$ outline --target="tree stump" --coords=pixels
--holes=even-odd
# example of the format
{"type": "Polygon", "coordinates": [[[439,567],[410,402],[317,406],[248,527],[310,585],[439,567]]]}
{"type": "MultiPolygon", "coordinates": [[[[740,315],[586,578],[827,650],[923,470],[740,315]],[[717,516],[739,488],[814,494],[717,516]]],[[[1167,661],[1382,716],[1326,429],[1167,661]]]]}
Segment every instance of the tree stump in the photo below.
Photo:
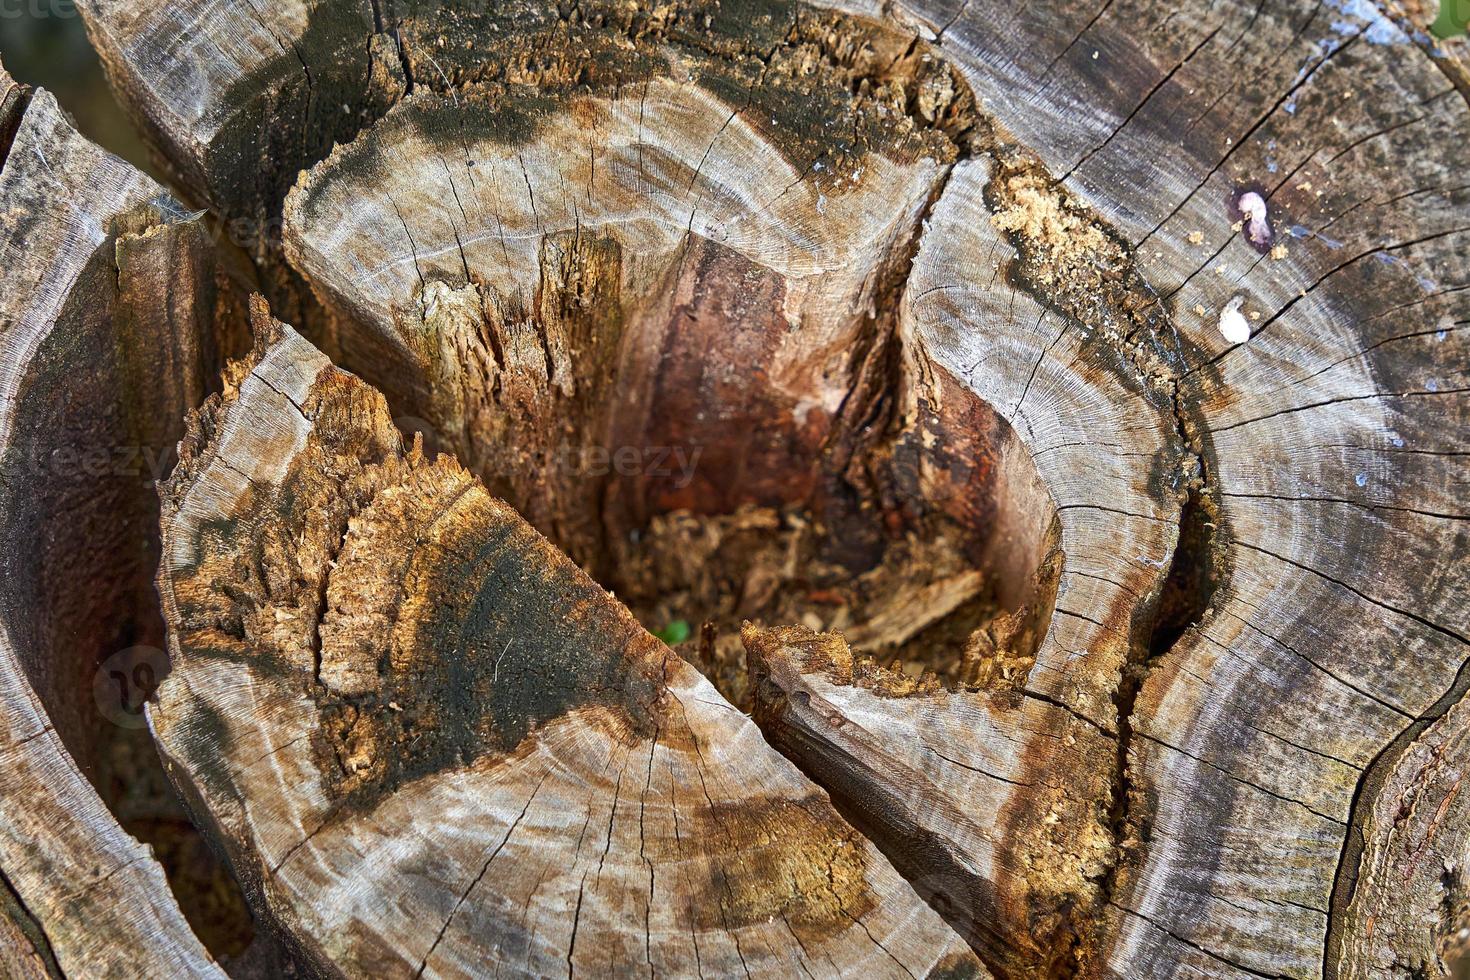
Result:
{"type": "Polygon", "coordinates": [[[1466,44],[1428,33],[1434,11],[1365,4],[1007,5],[964,0],[528,4],[83,0],[85,22],[121,100],[156,148],[169,193],[72,133],[50,96],[0,80],[2,534],[20,563],[1,580],[0,964],[13,975],[700,975],[1337,978],[1454,976],[1470,926],[1470,811],[1460,799],[1470,650],[1464,501],[1470,189],[1450,165],[1470,135],[1466,44]],[[222,863],[192,865],[133,827],[128,786],[161,778],[152,764],[124,766],[92,678],[141,679],[119,650],[166,645],[132,746],[155,747],[188,821],[222,863]],[[178,465],[118,479],[57,458],[177,444],[178,465]],[[200,913],[199,880],[254,914],[232,934],[200,913]]]}

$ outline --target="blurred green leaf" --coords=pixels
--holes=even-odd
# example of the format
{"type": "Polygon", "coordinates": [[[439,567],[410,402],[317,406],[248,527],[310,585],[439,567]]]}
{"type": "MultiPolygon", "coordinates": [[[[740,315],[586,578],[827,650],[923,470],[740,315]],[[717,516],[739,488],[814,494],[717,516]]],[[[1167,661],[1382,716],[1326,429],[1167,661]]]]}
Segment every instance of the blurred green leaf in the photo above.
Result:
{"type": "Polygon", "coordinates": [[[654,635],[666,644],[675,645],[683,642],[689,638],[692,631],[689,623],[682,619],[675,619],[659,630],[654,631],[654,635]]]}
{"type": "Polygon", "coordinates": [[[1443,40],[1465,34],[1470,23],[1470,0],[1440,0],[1439,15],[1430,28],[1431,33],[1443,40]]]}

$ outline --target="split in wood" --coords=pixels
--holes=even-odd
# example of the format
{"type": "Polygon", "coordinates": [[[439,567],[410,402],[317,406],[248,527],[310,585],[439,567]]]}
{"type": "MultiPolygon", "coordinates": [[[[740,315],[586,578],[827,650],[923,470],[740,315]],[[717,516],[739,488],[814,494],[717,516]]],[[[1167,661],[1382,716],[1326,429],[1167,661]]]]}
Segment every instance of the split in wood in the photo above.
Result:
{"type": "Polygon", "coordinates": [[[152,712],[153,728],[181,790],[222,842],[248,891],[317,969],[365,976],[426,970],[467,976],[493,960],[540,976],[607,959],[672,974],[828,967],[843,975],[987,975],[976,959],[867,841],[694,670],[641,628],[633,616],[446,454],[432,460],[403,444],[381,396],[331,363],[258,305],[256,350],[190,424],[178,470],[165,489],[164,564],[159,578],[175,665],[152,712]]]}

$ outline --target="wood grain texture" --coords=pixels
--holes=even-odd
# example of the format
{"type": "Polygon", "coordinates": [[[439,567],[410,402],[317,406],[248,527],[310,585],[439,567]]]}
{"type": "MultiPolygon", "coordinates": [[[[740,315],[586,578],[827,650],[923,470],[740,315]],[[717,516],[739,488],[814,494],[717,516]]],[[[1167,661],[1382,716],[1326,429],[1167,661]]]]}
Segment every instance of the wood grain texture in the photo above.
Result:
{"type": "Polygon", "coordinates": [[[432,462],[402,444],[380,395],[330,364],[295,333],[271,322],[260,305],[257,350],[197,418],[166,493],[162,593],[175,665],[149,718],[181,789],[222,841],[245,885],[318,970],[356,975],[475,975],[489,967],[520,976],[591,969],[773,974],[801,967],[816,975],[986,975],[978,961],[869,844],[841,821],[821,792],[761,741],[756,728],[537,533],[447,456],[432,462]]]}
{"type": "MultiPolygon", "coordinates": [[[[139,409],[179,412],[186,379],[160,370],[146,395],[132,397],[117,384],[113,324],[131,308],[117,290],[114,251],[133,235],[178,243],[198,230],[175,226],[178,210],[149,179],[84,140],[69,127],[49,92],[36,91],[25,106],[0,176],[0,441],[7,469],[0,505],[0,536],[13,559],[0,586],[0,857],[9,893],[34,929],[32,940],[45,950],[40,967],[74,975],[222,975],[186,923],[151,851],[122,830],[78,765],[87,758],[85,706],[97,660],[146,585],[148,486],[135,471],[110,481],[91,478],[79,463],[59,465],[56,452],[81,454],[101,447],[111,468],[113,447],[145,445],[149,433],[126,428],[139,409]],[[87,574],[97,574],[91,589],[74,587],[87,574]]],[[[134,320],[138,341],[167,345],[168,331],[134,320]]],[[[195,310],[182,299],[176,326],[183,335],[195,310]]],[[[170,436],[166,422],[151,444],[161,447],[170,436]]],[[[195,244],[179,246],[178,255],[193,255],[195,244]]],[[[181,294],[188,274],[175,271],[181,294]]]]}
{"type": "Polygon", "coordinates": [[[1149,834],[1119,883],[1109,968],[1122,975],[1252,973],[1315,976],[1341,967],[1326,945],[1332,913],[1352,891],[1357,868],[1339,863],[1377,780],[1361,775],[1414,719],[1441,711],[1465,657],[1462,609],[1448,600],[1463,569],[1459,508],[1450,501],[1465,472],[1444,437],[1463,426],[1463,399],[1456,381],[1463,320],[1464,189],[1443,171],[1442,149],[1465,138],[1466,103],[1428,57],[1373,8],[1186,7],[1165,18],[1146,9],[1069,10],[1031,5],[1022,14],[970,3],[962,10],[917,13],[944,34],[940,47],[990,96],[998,119],[1121,231],[1193,347],[1180,393],[1208,428],[1231,548],[1229,585],[1215,595],[1216,611],[1153,667],[1135,707],[1129,821],[1149,834]],[[1235,228],[1227,204],[1243,187],[1262,185],[1284,258],[1263,257],[1235,228]],[[1218,312],[1235,293],[1258,314],[1250,344],[1231,348],[1214,329],[1218,312]]]}
{"type": "Polygon", "coordinates": [[[85,9],[115,80],[194,195],[285,237],[259,252],[299,279],[272,288],[338,359],[385,389],[394,413],[423,418],[469,466],[589,568],[618,555],[598,537],[610,507],[619,533],[670,503],[725,509],[781,487],[781,468],[866,409],[873,360],[830,356],[856,348],[885,352],[881,403],[914,420],[933,409],[964,459],[1005,461],[996,478],[956,489],[932,455],[897,496],[982,513],[997,530],[983,554],[1015,610],[1030,602],[1038,642],[1009,663],[1021,678],[941,692],[867,670],[838,639],[795,630],[749,634],[767,735],[820,783],[1003,976],[1055,968],[1116,977],[1447,975],[1463,910],[1456,749],[1466,685],[1464,473],[1467,188],[1453,155],[1470,138],[1462,44],[1436,45],[1417,10],[1363,3],[1003,4],[977,0],[834,4],[842,16],[779,4],[580,5],[573,11],[453,3],[404,11],[335,3],[157,10],[124,0],[92,0],[85,9]],[[692,494],[521,477],[513,453],[591,430],[633,443],[714,434],[697,409],[731,399],[680,399],[679,365],[703,356],[780,394],[781,411],[730,413],[746,430],[818,405],[809,445],[792,426],[765,452],[737,440],[692,494]],[[898,126],[852,153],[847,134],[887,103],[898,126]],[[588,410],[622,385],[648,416],[588,410]],[[719,343],[738,323],[781,343],[753,350],[719,343]],[[1251,338],[1234,344],[1220,327],[1237,310],[1251,338]],[[1055,605],[1037,572],[1055,567],[1055,605]]]}

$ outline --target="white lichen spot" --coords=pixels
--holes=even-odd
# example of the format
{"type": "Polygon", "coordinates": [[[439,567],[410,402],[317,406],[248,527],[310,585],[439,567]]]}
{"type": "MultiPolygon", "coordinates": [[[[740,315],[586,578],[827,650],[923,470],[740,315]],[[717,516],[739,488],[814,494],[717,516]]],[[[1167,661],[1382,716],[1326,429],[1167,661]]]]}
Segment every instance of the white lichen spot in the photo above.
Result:
{"type": "Polygon", "coordinates": [[[1248,341],[1251,335],[1250,326],[1240,309],[1244,301],[1242,296],[1236,295],[1224,307],[1220,316],[1219,329],[1226,341],[1232,344],[1242,344],[1248,341]]]}
{"type": "Polygon", "coordinates": [[[1287,246],[1283,243],[1279,243],[1272,247],[1270,252],[1270,256],[1274,261],[1279,261],[1285,258],[1288,253],[1287,246]]]}
{"type": "Polygon", "coordinates": [[[1189,233],[1187,237],[1190,244],[1197,245],[1203,243],[1203,236],[1202,232],[1196,230],[1189,233]]]}
{"type": "Polygon", "coordinates": [[[1248,191],[1239,198],[1237,206],[1246,223],[1246,233],[1251,242],[1258,246],[1264,246],[1270,243],[1271,237],[1267,205],[1261,194],[1255,191],[1248,191]]]}

